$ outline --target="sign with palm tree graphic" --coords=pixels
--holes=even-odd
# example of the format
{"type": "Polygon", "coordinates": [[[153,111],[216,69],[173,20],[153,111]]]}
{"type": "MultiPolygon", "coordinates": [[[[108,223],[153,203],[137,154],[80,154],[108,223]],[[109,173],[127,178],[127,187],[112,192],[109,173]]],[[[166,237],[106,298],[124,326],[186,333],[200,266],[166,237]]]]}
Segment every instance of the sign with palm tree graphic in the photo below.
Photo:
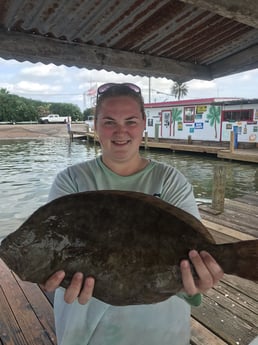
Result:
{"type": "Polygon", "coordinates": [[[210,126],[213,127],[214,127],[215,134],[214,137],[217,138],[217,124],[221,123],[220,122],[221,116],[221,111],[220,106],[211,105],[209,108],[209,112],[206,115],[206,117],[209,121],[210,126]]]}
{"type": "Polygon", "coordinates": [[[175,136],[175,130],[176,122],[181,122],[182,120],[181,113],[182,115],[182,109],[176,108],[172,108],[172,135],[175,136]]]}

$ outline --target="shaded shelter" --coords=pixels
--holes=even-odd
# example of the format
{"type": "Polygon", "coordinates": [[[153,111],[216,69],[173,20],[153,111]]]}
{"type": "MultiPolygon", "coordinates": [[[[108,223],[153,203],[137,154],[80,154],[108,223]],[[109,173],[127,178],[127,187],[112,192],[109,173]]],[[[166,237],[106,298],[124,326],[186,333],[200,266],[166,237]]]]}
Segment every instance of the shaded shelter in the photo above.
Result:
{"type": "Polygon", "coordinates": [[[5,59],[14,59],[21,61],[39,62],[101,70],[120,72],[133,75],[163,77],[183,82],[193,79],[209,80],[231,74],[253,69],[258,67],[258,8],[255,2],[248,0],[231,1],[217,0],[155,0],[101,1],[31,0],[0,0],[0,56],[5,59]]]}

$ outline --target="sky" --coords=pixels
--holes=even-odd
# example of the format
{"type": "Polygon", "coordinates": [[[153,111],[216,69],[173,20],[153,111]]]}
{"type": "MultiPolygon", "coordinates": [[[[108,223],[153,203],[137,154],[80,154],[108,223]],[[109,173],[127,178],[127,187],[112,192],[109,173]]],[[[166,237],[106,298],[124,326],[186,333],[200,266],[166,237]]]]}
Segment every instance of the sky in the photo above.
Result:
{"type": "MultiPolygon", "coordinates": [[[[136,84],[141,87],[145,102],[149,103],[149,77],[143,77],[119,74],[113,72],[90,70],[83,68],[60,66],[56,66],[52,64],[45,65],[41,63],[19,62],[15,60],[5,60],[0,57],[0,88],[7,89],[10,93],[32,99],[50,102],[63,102],[72,103],[79,106],[82,111],[92,106],[93,99],[87,95],[89,89],[107,82],[131,82],[136,84]]],[[[254,69],[246,72],[240,73],[210,81],[196,80],[187,81],[188,93],[183,99],[191,99],[217,97],[258,98],[258,69],[254,69]]],[[[152,78],[150,80],[150,101],[155,102],[172,101],[176,99],[171,94],[171,87],[174,81],[164,78],[152,78]]]]}

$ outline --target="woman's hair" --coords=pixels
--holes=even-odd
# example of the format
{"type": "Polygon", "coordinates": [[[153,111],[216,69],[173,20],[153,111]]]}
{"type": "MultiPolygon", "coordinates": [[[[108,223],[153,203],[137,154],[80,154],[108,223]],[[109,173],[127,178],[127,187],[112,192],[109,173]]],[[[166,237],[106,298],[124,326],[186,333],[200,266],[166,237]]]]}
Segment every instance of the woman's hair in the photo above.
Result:
{"type": "Polygon", "coordinates": [[[97,119],[100,108],[104,100],[108,99],[108,98],[124,96],[130,97],[136,101],[139,104],[143,119],[147,118],[146,117],[144,107],[144,103],[143,96],[142,98],[140,87],[139,89],[137,85],[137,90],[139,90],[139,92],[137,92],[132,88],[128,85],[134,85],[132,84],[110,84],[110,87],[106,88],[106,90],[100,93],[99,90],[101,90],[101,85],[98,89],[97,100],[95,111],[95,119],[97,119]]]}

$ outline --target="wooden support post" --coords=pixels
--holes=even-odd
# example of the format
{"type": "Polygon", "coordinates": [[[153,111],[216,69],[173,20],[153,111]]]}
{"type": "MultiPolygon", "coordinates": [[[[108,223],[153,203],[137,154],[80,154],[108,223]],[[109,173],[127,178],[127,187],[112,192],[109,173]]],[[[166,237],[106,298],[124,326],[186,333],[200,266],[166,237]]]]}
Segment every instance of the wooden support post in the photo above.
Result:
{"type": "Polygon", "coordinates": [[[216,165],[214,168],[213,191],[212,189],[212,203],[211,208],[221,213],[222,212],[224,211],[224,207],[225,187],[225,183],[226,175],[225,166],[221,165],[216,165]]]}
{"type": "Polygon", "coordinates": [[[145,150],[148,149],[148,133],[149,132],[145,131],[144,144],[145,142],[145,150]]]}
{"type": "Polygon", "coordinates": [[[234,137],[234,133],[232,130],[230,133],[230,152],[233,152],[234,150],[234,139],[235,141],[234,137]]]}
{"type": "Polygon", "coordinates": [[[71,122],[71,118],[69,116],[68,121],[66,125],[67,127],[68,136],[69,134],[70,141],[73,141],[73,135],[71,122]]]}
{"type": "Polygon", "coordinates": [[[160,124],[158,123],[156,123],[155,126],[155,141],[157,141],[158,143],[159,139],[159,128],[160,124]]]}

